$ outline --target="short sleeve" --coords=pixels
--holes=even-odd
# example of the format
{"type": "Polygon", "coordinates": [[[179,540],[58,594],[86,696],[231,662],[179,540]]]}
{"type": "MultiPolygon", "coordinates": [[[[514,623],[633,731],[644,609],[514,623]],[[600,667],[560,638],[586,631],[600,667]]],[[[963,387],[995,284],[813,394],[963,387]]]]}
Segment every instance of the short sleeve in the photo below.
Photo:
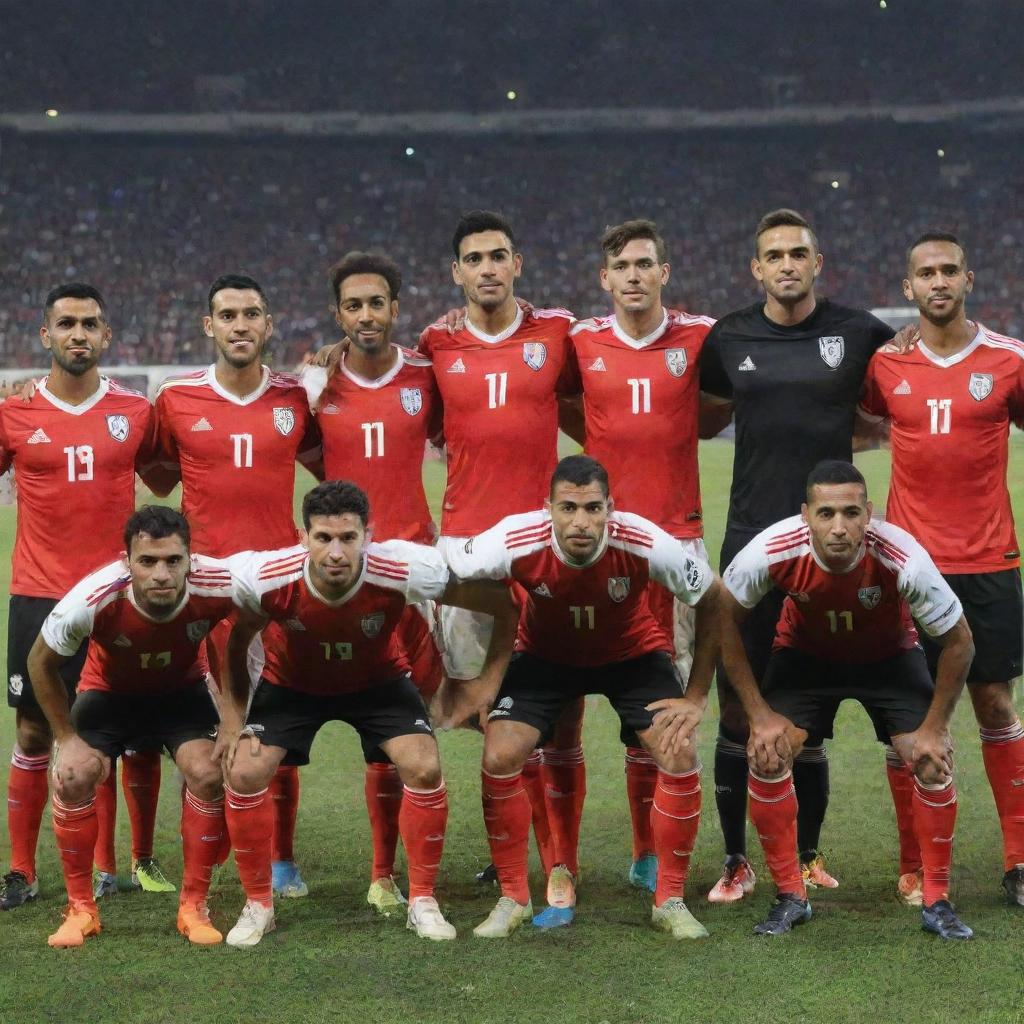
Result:
{"type": "Polygon", "coordinates": [[[516,520],[530,517],[514,517],[504,519],[486,531],[457,544],[448,544],[445,550],[445,556],[452,574],[457,580],[505,580],[511,578],[511,552],[506,542],[510,530],[515,528],[516,520]]]}
{"type": "Polygon", "coordinates": [[[862,387],[858,410],[866,419],[876,422],[883,420],[889,415],[886,401],[878,382],[879,357],[876,353],[869,362],[864,381],[862,387]]]}
{"type": "MultiPolygon", "coordinates": [[[[14,453],[8,435],[5,417],[0,414],[0,474],[7,472],[10,468],[14,459],[14,453]]],[[[14,399],[7,399],[8,402],[14,399]]]]}
{"type": "Polygon", "coordinates": [[[898,575],[898,585],[901,596],[907,601],[913,618],[928,635],[934,637],[942,636],[955,626],[963,614],[961,603],[939,571],[928,553],[919,543],[913,541],[909,557],[898,575]]]}
{"type": "Polygon", "coordinates": [[[753,608],[774,586],[771,576],[769,561],[765,553],[764,532],[756,536],[736,555],[723,574],[723,584],[741,606],[748,609],[753,608]]]}
{"type": "Polygon", "coordinates": [[[1014,385],[1011,390],[1009,401],[1009,418],[1019,429],[1024,430],[1024,357],[1018,361],[1018,368],[1014,385]]]}
{"type": "Polygon", "coordinates": [[[714,571],[705,559],[686,549],[680,541],[652,524],[646,524],[646,528],[651,533],[653,540],[649,561],[651,578],[669,590],[682,602],[688,606],[695,606],[714,581],[714,571]]]}
{"type": "Polygon", "coordinates": [[[712,396],[728,400],[733,399],[733,390],[732,383],[725,369],[722,359],[719,325],[717,323],[708,334],[701,351],[699,367],[700,390],[712,396]]]}
{"type": "MultiPolygon", "coordinates": [[[[65,657],[71,657],[78,651],[83,641],[91,635],[95,617],[94,605],[90,605],[80,583],[56,605],[44,621],[40,634],[47,646],[56,653],[65,657]]],[[[90,590],[95,585],[90,583],[90,590]]]]}

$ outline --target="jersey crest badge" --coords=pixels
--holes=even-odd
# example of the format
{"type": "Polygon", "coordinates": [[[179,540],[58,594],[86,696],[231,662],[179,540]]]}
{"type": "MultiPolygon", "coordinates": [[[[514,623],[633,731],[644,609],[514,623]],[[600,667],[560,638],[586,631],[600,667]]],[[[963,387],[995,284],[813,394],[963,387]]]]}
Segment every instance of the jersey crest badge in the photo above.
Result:
{"type": "Polygon", "coordinates": [[[417,415],[422,409],[422,392],[420,388],[402,388],[400,391],[400,398],[403,409],[408,415],[413,416],[417,415]]]}
{"type": "Polygon", "coordinates": [[[700,564],[688,557],[685,559],[684,574],[688,588],[692,591],[698,591],[704,582],[705,575],[704,571],[700,564]]]}
{"type": "Polygon", "coordinates": [[[130,423],[127,416],[120,414],[111,414],[106,416],[108,431],[111,437],[117,441],[123,443],[128,437],[130,430],[130,423]]]}
{"type": "Polygon", "coordinates": [[[608,592],[610,597],[614,602],[619,603],[623,602],[628,596],[630,591],[631,581],[630,577],[608,577],[608,592]]]}
{"type": "Polygon", "coordinates": [[[365,636],[371,639],[377,637],[380,633],[385,621],[385,613],[375,613],[363,617],[361,621],[361,628],[365,636]]]}
{"type": "Polygon", "coordinates": [[[871,610],[877,607],[881,599],[882,593],[880,586],[863,587],[858,590],[858,598],[861,603],[866,609],[871,610]]]}
{"type": "Polygon", "coordinates": [[[279,433],[285,436],[289,435],[295,427],[295,414],[293,409],[289,407],[273,407],[273,413],[274,423],[275,427],[279,433]]]}
{"type": "Polygon", "coordinates": [[[543,366],[546,361],[547,355],[547,350],[545,344],[538,342],[524,343],[523,350],[523,357],[524,361],[529,368],[535,371],[539,371],[543,366]]]}
{"type": "Polygon", "coordinates": [[[842,362],[845,352],[845,342],[843,336],[824,336],[819,338],[819,351],[822,359],[830,369],[836,369],[842,362]]]}
{"type": "Polygon", "coordinates": [[[993,389],[994,381],[993,375],[986,373],[972,373],[969,381],[968,390],[971,397],[980,402],[990,395],[993,389]]]}
{"type": "Polygon", "coordinates": [[[9,684],[8,688],[11,695],[16,697],[21,695],[23,691],[23,687],[24,683],[22,675],[18,674],[14,674],[9,677],[9,684]]]}
{"type": "Polygon", "coordinates": [[[186,625],[186,634],[191,642],[197,643],[201,640],[209,633],[211,625],[210,620],[197,620],[186,625]]]}
{"type": "Polygon", "coordinates": [[[687,368],[687,357],[684,349],[671,349],[665,351],[664,356],[667,368],[673,377],[682,377],[687,368]]]}

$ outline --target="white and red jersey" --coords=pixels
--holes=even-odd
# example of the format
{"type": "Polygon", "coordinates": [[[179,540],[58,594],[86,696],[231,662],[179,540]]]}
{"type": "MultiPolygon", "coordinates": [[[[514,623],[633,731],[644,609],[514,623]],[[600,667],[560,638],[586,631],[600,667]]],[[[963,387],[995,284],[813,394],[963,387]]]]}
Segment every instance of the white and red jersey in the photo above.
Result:
{"type": "Polygon", "coordinates": [[[278,551],[244,552],[231,559],[236,588],[236,603],[242,608],[270,619],[265,635],[266,660],[263,675],[271,683],[314,694],[327,695],[356,692],[393,679],[409,671],[409,664],[395,631],[407,604],[440,598],[448,582],[448,568],[435,548],[399,541],[367,544],[358,581],[342,598],[332,602],[319,593],[309,576],[307,551],[300,546],[278,551]]]}
{"type": "Polygon", "coordinates": [[[85,640],[91,637],[84,666],[78,684],[78,690],[101,690],[122,694],[155,695],[187,687],[205,679],[207,664],[202,652],[203,640],[214,625],[231,614],[234,608],[232,576],[225,562],[193,555],[185,595],[171,616],[156,620],[139,608],[134,596],[130,574],[123,561],[113,562],[79,582],[54,608],[42,626],[41,635],[46,644],[58,654],[71,658],[85,640]]]}
{"type": "Polygon", "coordinates": [[[486,335],[467,321],[464,327],[450,336],[443,320],[427,328],[420,337],[420,350],[431,360],[444,407],[444,432],[448,456],[448,479],[444,498],[441,531],[444,536],[467,537],[484,531],[503,515],[535,509],[547,496],[551,474],[557,462],[558,394],[580,392],[570,354],[569,331],[574,319],[571,313],[557,309],[535,309],[528,318],[519,309],[513,323],[497,336],[486,335]]]}
{"type": "Polygon", "coordinates": [[[886,518],[910,531],[920,540],[943,572],[954,574],[1000,571],[1021,565],[1007,483],[1009,424],[1024,428],[1024,343],[978,327],[977,335],[962,351],[948,357],[937,356],[920,342],[905,354],[879,349],[869,364],[859,411],[868,418],[891,420],[892,473],[886,518]]]}
{"type": "Polygon", "coordinates": [[[606,533],[592,559],[585,566],[570,563],[556,544],[550,516],[545,510],[507,517],[490,529],[448,552],[452,575],[461,580],[484,579],[517,581],[526,593],[515,647],[552,662],[580,667],[595,667],[635,658],[653,651],[673,652],[673,639],[649,608],[649,583],[659,583],[688,605],[696,605],[715,577],[707,561],[687,555],[678,541],[646,519],[629,513],[613,512],[608,519],[606,533]]]}
{"type": "Polygon", "coordinates": [[[614,500],[657,524],[679,540],[703,536],[698,463],[698,418],[700,398],[698,363],[704,341],[715,321],[708,317],[666,312],[659,327],[644,339],[632,339],[612,316],[579,321],[571,331],[575,358],[582,381],[586,424],[585,452],[607,468],[614,500]]]}
{"type": "Polygon", "coordinates": [[[799,515],[778,522],[757,535],[737,555],[723,574],[723,583],[741,606],[752,609],[772,588],[787,594],[776,630],[774,648],[793,648],[825,660],[862,664],[883,660],[915,646],[918,639],[913,619],[931,636],[941,636],[952,628],[962,615],[961,604],[923,547],[908,532],[887,522],[871,522],[866,529],[861,555],[849,572],[835,573],[826,568],[813,549],[809,528],[799,515]]]}
{"type": "Polygon", "coordinates": [[[157,394],[156,407],[159,458],[165,465],[180,466],[182,485],[182,511],[190,523],[193,547],[221,558],[239,551],[293,544],[298,536],[294,521],[293,502],[296,459],[307,464],[320,460],[320,439],[302,386],[294,376],[276,373],[264,367],[261,385],[251,394],[241,399],[224,389],[217,381],[213,365],[206,370],[166,379],[157,394]]]}
{"type": "Polygon", "coordinates": [[[13,399],[0,404],[0,473],[14,465],[17,473],[17,530],[13,555],[11,593],[23,596],[61,598],[82,578],[118,556],[123,548],[123,529],[135,506],[135,473],[152,461],[151,405],[145,397],[102,376],[96,392],[82,404],[70,405],[50,393],[45,377],[29,402],[13,399]]]}

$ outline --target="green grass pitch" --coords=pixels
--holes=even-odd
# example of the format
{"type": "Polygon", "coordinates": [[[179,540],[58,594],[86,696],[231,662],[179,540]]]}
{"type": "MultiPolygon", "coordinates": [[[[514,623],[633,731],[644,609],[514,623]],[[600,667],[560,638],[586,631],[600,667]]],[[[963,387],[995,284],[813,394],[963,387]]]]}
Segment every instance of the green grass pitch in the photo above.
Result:
{"type": "MultiPolygon", "coordinates": [[[[0,1020],[14,1024],[73,1022],[246,1024],[432,1022],[582,1022],[616,1024],[719,1021],[740,1024],[795,1021],[1024,1022],[1023,911],[1006,907],[1000,894],[1000,836],[969,707],[964,701],[956,714],[960,803],[953,898],[978,937],[973,943],[943,943],[921,932],[917,913],[898,905],[893,895],[897,871],[894,820],[880,749],[860,708],[848,705],[841,714],[837,740],[831,743],[832,800],[821,843],[842,888],[811,895],[816,917],[808,926],[781,940],[754,939],[750,928],[767,907],[772,889],[753,830],[749,830],[751,857],[761,879],[752,900],[730,907],[710,907],[703,898],[722,866],[710,768],[717,710],[713,703],[702,731],[705,795],[703,819],[689,882],[688,904],[712,933],[706,942],[680,943],[650,929],[648,898],[628,888],[629,826],[617,725],[607,704],[596,699],[589,705],[585,736],[589,782],[582,837],[583,880],[576,924],[552,935],[525,928],[506,943],[473,940],[470,928],[486,915],[497,893],[474,885],[473,875],[488,859],[478,798],[479,736],[449,733],[440,739],[452,809],[439,890],[441,904],[461,934],[453,944],[418,941],[399,920],[377,919],[365,903],[369,842],[362,792],[362,764],[354,733],[333,724],[321,732],[304,779],[296,845],[311,896],[278,905],[278,929],[253,951],[190,948],[174,930],[175,897],[122,895],[103,905],[104,933],[77,951],[50,951],[44,940],[60,919],[62,885],[47,811],[40,843],[41,898],[33,905],[0,917],[0,1020]]],[[[718,440],[701,445],[701,465],[709,550],[717,560],[731,471],[732,445],[718,440]]],[[[166,761],[156,845],[170,876],[180,878],[179,808],[173,770],[166,761]]],[[[233,866],[228,864],[210,900],[214,921],[227,930],[243,903],[233,866]]],[[[1010,473],[1018,521],[1024,520],[1024,437],[1015,433],[1010,473]]],[[[889,458],[876,452],[859,458],[877,502],[884,501],[889,458]]],[[[1,565],[7,574],[15,513],[0,508],[1,565]]],[[[13,742],[13,714],[0,715],[0,747],[4,762],[13,742]]],[[[128,866],[128,824],[122,807],[118,835],[122,870],[128,866]]],[[[435,508],[444,473],[438,464],[426,467],[435,508]]],[[[532,852],[534,901],[542,902],[542,881],[532,852]]],[[[8,863],[4,829],[0,858],[8,863]]]]}

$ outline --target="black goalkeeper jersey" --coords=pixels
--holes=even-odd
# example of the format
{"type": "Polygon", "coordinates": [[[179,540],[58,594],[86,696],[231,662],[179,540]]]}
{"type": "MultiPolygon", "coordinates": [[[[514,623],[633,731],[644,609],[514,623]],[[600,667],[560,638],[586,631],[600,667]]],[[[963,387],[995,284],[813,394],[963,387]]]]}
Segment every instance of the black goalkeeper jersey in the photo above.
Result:
{"type": "Polygon", "coordinates": [[[762,302],[727,315],[716,323],[707,337],[700,359],[700,390],[734,402],[736,436],[733,474],[727,528],[755,532],[798,512],[805,495],[805,479],[815,464],[824,459],[851,460],[855,412],[868,363],[875,350],[893,336],[893,330],[867,311],[840,306],[822,298],[810,316],[798,325],[780,326],[765,317],[762,302]]]}

